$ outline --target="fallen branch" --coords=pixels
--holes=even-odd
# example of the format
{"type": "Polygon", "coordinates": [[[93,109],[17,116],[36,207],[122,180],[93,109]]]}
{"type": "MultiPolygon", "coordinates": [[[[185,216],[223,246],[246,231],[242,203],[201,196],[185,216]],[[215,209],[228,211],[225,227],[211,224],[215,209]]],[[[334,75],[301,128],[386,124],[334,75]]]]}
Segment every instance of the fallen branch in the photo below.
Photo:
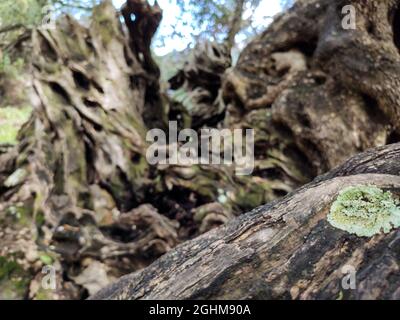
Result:
{"type": "Polygon", "coordinates": [[[328,223],[326,217],[331,204],[340,190],[348,186],[373,184],[380,188],[391,191],[396,197],[400,188],[400,143],[372,150],[354,157],[338,168],[280,200],[256,209],[205,235],[179,246],[162,257],[146,269],[124,277],[96,295],[91,299],[325,299],[345,298],[350,299],[398,299],[400,282],[397,276],[399,268],[400,230],[393,230],[387,234],[380,234],[370,238],[356,236],[335,228],[328,223]],[[347,264],[356,270],[356,290],[346,290],[342,287],[343,269],[347,264]]]}

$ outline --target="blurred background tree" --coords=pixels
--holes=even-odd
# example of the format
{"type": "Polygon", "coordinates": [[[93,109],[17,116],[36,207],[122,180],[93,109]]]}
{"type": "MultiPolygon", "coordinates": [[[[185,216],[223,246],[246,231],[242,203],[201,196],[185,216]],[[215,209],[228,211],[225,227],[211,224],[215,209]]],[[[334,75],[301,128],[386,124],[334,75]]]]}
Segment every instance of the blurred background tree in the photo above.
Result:
{"type": "MultiPolygon", "coordinates": [[[[237,55],[239,49],[245,45],[252,37],[262,30],[272,19],[269,8],[274,7],[280,1],[281,9],[293,4],[294,0],[278,0],[272,3],[267,0],[159,0],[163,7],[173,7],[177,9],[168,20],[174,20],[170,26],[158,33],[155,48],[162,48],[165,44],[165,40],[172,37],[178,41],[188,43],[188,48],[193,48],[196,43],[205,39],[220,42],[225,42],[229,48],[237,49],[232,52],[237,55]]],[[[66,12],[82,19],[89,15],[91,10],[101,0],[1,0],[0,5],[0,50],[9,45],[12,41],[22,36],[26,30],[41,24],[50,17],[54,17],[66,12]]],[[[124,0],[113,0],[115,5],[119,6],[125,2],[124,0]]],[[[151,4],[156,0],[149,0],[151,4]]]]}
{"type": "Polygon", "coordinates": [[[43,19],[54,18],[59,14],[66,13],[81,16],[90,13],[94,5],[98,4],[101,0],[2,0],[0,3],[0,45],[5,46],[16,37],[24,30],[38,26],[47,22],[43,19]]]}
{"type": "MultiPolygon", "coordinates": [[[[163,80],[167,80],[180,68],[194,46],[197,42],[207,40],[223,42],[232,50],[233,61],[236,61],[241,48],[272,21],[271,12],[270,8],[274,7],[283,8],[292,5],[295,0],[278,0],[274,2],[267,0],[159,0],[163,8],[172,7],[177,9],[165,17],[166,23],[160,29],[153,47],[154,47],[156,59],[160,66],[163,80]],[[177,48],[173,44],[180,44],[187,43],[186,49],[182,50],[182,45],[177,48]],[[173,38],[172,42],[167,41],[173,38]]],[[[32,28],[47,23],[49,19],[55,19],[59,14],[67,13],[84,20],[89,16],[94,5],[98,4],[102,0],[1,0],[0,5],[0,72],[19,74],[26,55],[20,44],[29,39],[32,28]]],[[[126,0],[112,0],[117,7],[123,4],[126,0]]],[[[147,0],[152,4],[156,0],[147,0]]]]}
{"type": "Polygon", "coordinates": [[[27,75],[26,63],[30,56],[29,41],[32,29],[41,25],[49,23],[59,15],[63,13],[68,13],[83,18],[90,15],[93,6],[100,2],[100,0],[1,0],[0,3],[0,144],[12,144],[16,143],[16,138],[19,127],[28,119],[31,112],[30,102],[27,99],[27,95],[25,91],[29,83],[29,78],[27,75]]]}
{"type": "MultiPolygon", "coordinates": [[[[180,69],[197,42],[207,40],[216,41],[220,43],[224,42],[231,50],[234,62],[236,61],[241,48],[272,21],[271,15],[293,4],[294,0],[158,0],[165,11],[165,22],[161,26],[153,46],[155,58],[161,69],[161,79],[164,84],[180,69]]],[[[0,97],[2,101],[0,106],[20,106],[26,103],[17,97],[26,80],[24,74],[25,61],[30,57],[29,45],[30,33],[33,28],[49,22],[49,19],[55,19],[61,14],[68,13],[81,20],[87,19],[90,15],[93,6],[97,5],[101,0],[0,0],[0,74],[7,74],[0,82],[0,97]]],[[[116,7],[121,6],[126,0],[113,0],[116,7]]],[[[156,0],[148,0],[152,5],[156,0]]]]}
{"type": "Polygon", "coordinates": [[[153,47],[160,57],[156,58],[161,68],[163,80],[168,79],[178,69],[194,47],[196,43],[206,40],[215,41],[221,43],[225,42],[228,47],[231,51],[234,64],[237,59],[241,50],[253,37],[261,32],[272,20],[274,14],[290,7],[296,0],[279,0],[275,1],[267,0],[165,0],[169,6],[177,7],[174,13],[174,19],[169,26],[167,21],[162,25],[153,47]],[[173,49],[169,51],[165,49],[172,46],[173,49]],[[179,44],[179,50],[174,44],[179,44]],[[181,47],[186,44],[186,48],[181,47]]]}
{"type": "MultiPolygon", "coordinates": [[[[178,17],[184,26],[188,26],[193,30],[192,35],[195,43],[200,39],[204,38],[220,42],[225,41],[229,49],[236,45],[235,39],[238,34],[242,34],[241,39],[248,39],[264,29],[266,24],[268,24],[272,18],[268,12],[257,12],[261,10],[265,10],[265,0],[188,0],[184,1],[176,1],[182,13],[178,17]],[[264,21],[254,18],[256,13],[258,17],[262,17],[264,21]],[[189,13],[190,19],[187,18],[189,13]]],[[[288,7],[293,4],[294,0],[280,0],[281,7],[288,7]]],[[[174,31],[179,35],[179,30],[174,31]]],[[[174,0],[169,1],[174,2],[174,0]]]]}

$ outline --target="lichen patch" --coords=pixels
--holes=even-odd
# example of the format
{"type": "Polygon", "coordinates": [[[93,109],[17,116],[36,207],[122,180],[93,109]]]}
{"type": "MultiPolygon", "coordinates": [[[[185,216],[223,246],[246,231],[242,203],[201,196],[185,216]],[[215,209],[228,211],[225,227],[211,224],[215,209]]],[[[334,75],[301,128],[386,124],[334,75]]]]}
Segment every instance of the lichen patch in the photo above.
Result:
{"type": "Polygon", "coordinates": [[[400,210],[399,201],[393,197],[392,193],[381,189],[375,186],[367,185],[362,186],[353,186],[343,189],[339,194],[337,198],[333,203],[327,218],[328,222],[333,226],[340,229],[359,236],[371,237],[382,232],[387,233],[400,226],[400,210]]]}

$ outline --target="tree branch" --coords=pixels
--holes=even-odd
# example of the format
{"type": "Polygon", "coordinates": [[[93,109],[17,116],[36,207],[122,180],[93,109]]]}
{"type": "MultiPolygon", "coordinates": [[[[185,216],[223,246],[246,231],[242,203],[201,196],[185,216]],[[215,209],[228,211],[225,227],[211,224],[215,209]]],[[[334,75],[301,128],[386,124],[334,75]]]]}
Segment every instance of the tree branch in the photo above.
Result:
{"type": "Polygon", "coordinates": [[[279,201],[275,201],[239,217],[229,223],[202,236],[177,247],[162,257],[146,269],[124,277],[95,295],[92,299],[335,299],[341,296],[346,299],[398,299],[399,280],[396,276],[399,268],[398,257],[400,230],[396,229],[387,234],[382,234],[369,238],[356,236],[335,228],[329,224],[326,218],[330,206],[339,192],[348,186],[373,184],[397,195],[400,187],[400,144],[395,144],[358,155],[334,171],[303,187],[279,201]],[[341,270],[344,265],[352,265],[357,272],[357,287],[353,290],[344,290],[341,285],[343,274],[341,270]]]}

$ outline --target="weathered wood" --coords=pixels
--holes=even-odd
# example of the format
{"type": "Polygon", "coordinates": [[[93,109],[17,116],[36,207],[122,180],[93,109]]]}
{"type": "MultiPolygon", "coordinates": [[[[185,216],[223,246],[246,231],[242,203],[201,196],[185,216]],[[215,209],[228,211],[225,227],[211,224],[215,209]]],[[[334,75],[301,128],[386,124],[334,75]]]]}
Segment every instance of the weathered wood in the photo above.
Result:
{"type": "Polygon", "coordinates": [[[369,238],[352,235],[331,226],[326,219],[330,205],[340,190],[348,186],[370,184],[392,191],[398,198],[400,187],[400,144],[395,144],[358,155],[336,169],[282,199],[258,208],[203,236],[179,246],[142,271],[123,277],[113,285],[103,290],[92,298],[97,299],[318,299],[356,298],[369,299],[400,299],[399,263],[400,229],[369,238]],[[343,276],[342,269],[343,265],[352,265],[356,271],[356,290],[344,290],[341,286],[343,276]]]}
{"type": "MultiPolygon", "coordinates": [[[[191,239],[241,213],[285,195],[365,149],[399,141],[398,126],[398,91],[399,1],[350,1],[358,9],[357,30],[341,30],[340,24],[342,0],[298,0],[292,9],[279,17],[243,51],[236,66],[225,71],[230,63],[228,52],[215,44],[197,47],[191,60],[171,82],[172,89],[182,88],[191,98],[192,107],[182,111],[177,101],[170,105],[160,97],[159,71],[151,56],[150,43],[161,17],[160,7],[141,0],[129,0],[122,10],[125,28],[109,0],[95,9],[91,25],[86,28],[71,18],[59,19],[55,30],[33,30],[32,93],[33,116],[20,133],[20,144],[14,149],[0,155],[0,256],[11,259],[16,256],[25,272],[24,288],[16,297],[79,298],[115,277],[143,268],[178,243],[191,239]],[[183,126],[199,129],[205,126],[219,128],[252,128],[256,130],[256,160],[253,176],[237,177],[230,166],[149,166],[145,158],[145,132],[153,127],[164,128],[168,120],[185,119],[182,114],[190,119],[183,126]],[[50,255],[61,273],[59,291],[42,293],[38,288],[43,264],[40,254],[50,255]],[[97,270],[105,277],[89,290],[84,277],[91,270],[97,270]]],[[[390,147],[357,157],[282,200],[258,209],[220,229],[181,247],[146,270],[135,275],[125,294],[115,293],[114,297],[203,298],[207,297],[310,298],[341,296],[336,289],[339,267],[344,260],[353,259],[360,270],[382,260],[371,258],[392,234],[368,242],[335,230],[326,223],[326,210],[339,189],[353,183],[373,183],[397,191],[397,147],[390,147]],[[360,260],[351,256],[353,248],[360,260]]],[[[350,297],[374,294],[378,297],[395,297],[393,265],[384,270],[390,273],[386,293],[361,289],[350,297]]],[[[361,282],[372,274],[360,272],[361,282]]],[[[377,276],[383,287],[387,278],[377,276]]],[[[395,250],[387,249],[391,258],[395,250]]]]}
{"type": "MultiPolygon", "coordinates": [[[[115,264],[114,260],[123,255],[133,256],[148,251],[156,255],[163,253],[177,241],[174,223],[162,233],[157,226],[162,223],[169,227],[168,218],[161,216],[155,208],[144,207],[136,208],[143,200],[148,180],[149,166],[145,159],[146,147],[145,137],[147,130],[144,118],[145,111],[160,100],[157,71],[150,69],[150,43],[161,17],[161,11],[155,9],[158,18],[151,22],[151,33],[146,22],[147,16],[152,17],[154,7],[142,1],[128,1],[136,6],[123,8],[125,14],[136,14],[139,25],[130,22],[130,37],[137,37],[139,46],[133,46],[124,32],[118,13],[110,1],[105,1],[94,8],[90,25],[85,27],[69,16],[60,17],[54,29],[39,28],[34,30],[32,36],[32,63],[30,75],[30,102],[34,109],[30,120],[24,126],[19,135],[20,144],[8,153],[0,155],[0,226],[2,237],[0,255],[7,261],[18,255],[21,267],[25,272],[26,280],[17,297],[78,298],[83,294],[70,280],[66,286],[62,280],[57,292],[40,292],[37,285],[26,286],[36,277],[40,277],[41,262],[35,264],[44,253],[56,261],[62,260],[73,263],[83,258],[98,259],[105,264],[115,264]],[[130,212],[133,207],[138,209],[130,214],[139,228],[135,230],[135,243],[127,244],[110,236],[108,228],[114,224],[119,226],[120,212],[130,212]]],[[[69,262],[62,266],[58,263],[58,272],[68,269],[72,280],[77,274],[66,266],[69,262]]],[[[123,263],[116,263],[123,269],[123,263]]]]}
{"type": "Polygon", "coordinates": [[[230,126],[255,128],[260,134],[256,136],[259,176],[277,175],[279,180],[289,187],[298,186],[306,181],[335,167],[351,156],[366,149],[399,141],[394,129],[398,123],[396,116],[399,103],[398,96],[398,79],[399,57],[396,42],[398,31],[395,27],[398,22],[398,1],[376,1],[309,0],[295,2],[294,7],[276,18],[272,24],[243,50],[236,66],[226,73],[223,88],[223,95],[227,110],[225,121],[230,126]],[[342,28],[342,8],[351,3],[356,11],[356,30],[342,28]],[[276,160],[271,163],[272,156],[276,160]]]}

